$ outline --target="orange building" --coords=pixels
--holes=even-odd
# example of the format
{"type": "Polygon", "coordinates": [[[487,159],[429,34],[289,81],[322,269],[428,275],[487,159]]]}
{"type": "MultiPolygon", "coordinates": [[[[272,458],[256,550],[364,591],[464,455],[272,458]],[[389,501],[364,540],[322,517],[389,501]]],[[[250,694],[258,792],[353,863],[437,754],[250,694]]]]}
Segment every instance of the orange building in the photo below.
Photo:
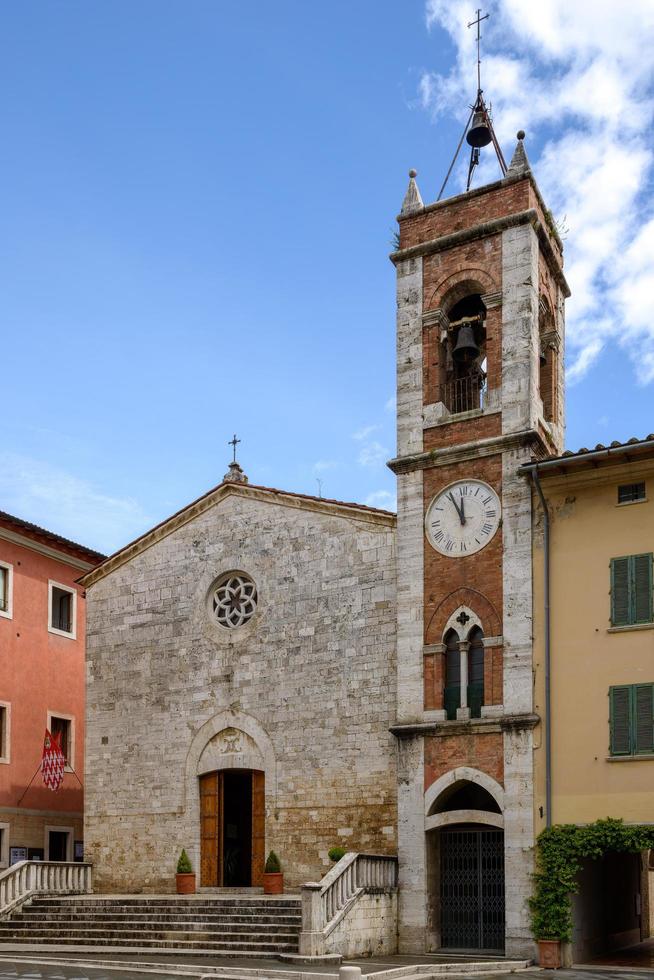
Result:
{"type": "Polygon", "coordinates": [[[84,742],[85,630],[84,592],[75,581],[102,560],[103,555],[0,511],[0,869],[21,859],[72,860],[82,856],[84,742]],[[40,773],[29,785],[40,763],[45,727],[59,736],[68,763],[62,787],[55,793],[44,787],[40,773]]]}

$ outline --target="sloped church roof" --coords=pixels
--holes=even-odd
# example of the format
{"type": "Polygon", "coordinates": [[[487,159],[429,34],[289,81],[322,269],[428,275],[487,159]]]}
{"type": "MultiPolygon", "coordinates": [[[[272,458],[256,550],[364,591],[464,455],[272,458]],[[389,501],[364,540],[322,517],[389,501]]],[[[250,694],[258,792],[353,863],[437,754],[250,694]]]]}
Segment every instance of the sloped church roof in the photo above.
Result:
{"type": "Polygon", "coordinates": [[[80,584],[88,588],[162,539],[231,495],[238,496],[298,509],[309,510],[331,516],[357,521],[385,524],[394,527],[396,523],[396,513],[353,502],[346,502],[246,483],[226,480],[152,528],[108,557],[94,569],[79,579],[80,584]]]}

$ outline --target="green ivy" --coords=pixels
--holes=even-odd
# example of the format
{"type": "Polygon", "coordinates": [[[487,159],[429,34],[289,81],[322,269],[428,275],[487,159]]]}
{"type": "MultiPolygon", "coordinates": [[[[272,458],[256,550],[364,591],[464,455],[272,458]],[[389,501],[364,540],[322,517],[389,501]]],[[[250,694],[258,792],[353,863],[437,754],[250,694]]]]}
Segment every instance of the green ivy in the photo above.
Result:
{"type": "Polygon", "coordinates": [[[535,892],[530,901],[532,927],[536,939],[551,939],[569,942],[572,937],[572,911],[571,896],[578,891],[577,877],[583,858],[598,859],[608,852],[637,853],[654,847],[654,826],[625,826],[621,819],[606,818],[585,826],[567,824],[553,826],[542,831],[537,840],[535,892]]]}

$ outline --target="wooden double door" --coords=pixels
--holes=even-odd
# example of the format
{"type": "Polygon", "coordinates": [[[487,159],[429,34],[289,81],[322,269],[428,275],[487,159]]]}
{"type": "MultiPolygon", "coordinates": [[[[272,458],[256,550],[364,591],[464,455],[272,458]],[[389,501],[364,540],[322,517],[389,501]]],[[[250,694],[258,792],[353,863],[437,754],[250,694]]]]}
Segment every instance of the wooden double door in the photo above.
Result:
{"type": "Polygon", "coordinates": [[[263,771],[244,769],[228,769],[203,774],[200,778],[201,852],[201,885],[207,887],[243,887],[263,885],[265,838],[265,775],[263,771]]]}

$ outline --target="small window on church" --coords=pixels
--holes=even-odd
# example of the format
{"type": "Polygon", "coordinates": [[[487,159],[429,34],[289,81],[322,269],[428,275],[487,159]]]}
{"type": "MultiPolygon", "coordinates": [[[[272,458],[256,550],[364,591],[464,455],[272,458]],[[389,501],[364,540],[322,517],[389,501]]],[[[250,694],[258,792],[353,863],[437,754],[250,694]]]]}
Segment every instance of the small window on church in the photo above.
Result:
{"type": "Polygon", "coordinates": [[[221,578],[211,591],[211,612],[214,619],[220,626],[229,629],[237,628],[248,622],[256,612],[258,597],[256,585],[250,577],[241,572],[231,572],[221,578]]]}

